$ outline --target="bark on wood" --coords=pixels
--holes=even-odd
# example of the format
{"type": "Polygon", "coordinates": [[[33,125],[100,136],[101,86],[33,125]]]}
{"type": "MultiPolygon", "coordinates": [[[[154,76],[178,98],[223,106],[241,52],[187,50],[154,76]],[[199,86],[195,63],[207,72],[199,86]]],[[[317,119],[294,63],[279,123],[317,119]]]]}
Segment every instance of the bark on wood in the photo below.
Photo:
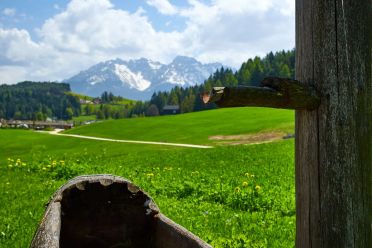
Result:
{"type": "Polygon", "coordinates": [[[262,80],[260,87],[243,86],[231,87],[214,87],[210,94],[204,94],[203,99],[204,103],[214,102],[220,107],[237,107],[252,106],[277,108],[294,109],[315,109],[319,104],[319,99],[314,89],[310,86],[301,84],[299,81],[283,78],[269,77],[262,80]]]}
{"type": "Polygon", "coordinates": [[[318,109],[313,111],[302,110],[296,112],[296,194],[297,216],[296,247],[342,247],[372,247],[372,204],[371,200],[372,178],[371,172],[372,162],[372,98],[370,21],[370,0],[337,0],[333,1],[313,0],[296,0],[296,79],[314,87],[320,92],[321,103],[318,109]]]}
{"type": "Polygon", "coordinates": [[[46,247],[50,248],[69,247],[136,247],[171,248],[175,247],[210,248],[208,244],[184,228],[178,225],[160,213],[158,207],[147,194],[125,179],[116,176],[106,175],[80,176],[70,181],[56,192],[48,206],[44,217],[32,241],[31,247],[46,247]]]}

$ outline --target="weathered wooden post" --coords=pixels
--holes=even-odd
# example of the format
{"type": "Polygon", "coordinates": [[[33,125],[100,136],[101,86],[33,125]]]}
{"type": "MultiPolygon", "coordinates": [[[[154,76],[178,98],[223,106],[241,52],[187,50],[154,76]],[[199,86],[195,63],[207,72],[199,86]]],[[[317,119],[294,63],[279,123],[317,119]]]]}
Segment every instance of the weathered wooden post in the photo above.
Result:
{"type": "Polygon", "coordinates": [[[321,103],[318,109],[313,111],[296,110],[296,186],[297,208],[297,230],[296,247],[372,247],[372,229],[371,214],[372,202],[371,193],[372,183],[371,178],[372,156],[372,92],[371,69],[371,0],[296,0],[296,78],[305,84],[314,86],[320,94],[321,103]]]}
{"type": "Polygon", "coordinates": [[[215,87],[210,94],[204,96],[204,102],[214,102],[223,107],[246,106],[259,106],[296,109],[296,248],[353,248],[372,247],[372,112],[371,37],[372,29],[371,4],[370,0],[296,0],[296,77],[297,81],[274,78],[265,79],[259,87],[215,87]]]}

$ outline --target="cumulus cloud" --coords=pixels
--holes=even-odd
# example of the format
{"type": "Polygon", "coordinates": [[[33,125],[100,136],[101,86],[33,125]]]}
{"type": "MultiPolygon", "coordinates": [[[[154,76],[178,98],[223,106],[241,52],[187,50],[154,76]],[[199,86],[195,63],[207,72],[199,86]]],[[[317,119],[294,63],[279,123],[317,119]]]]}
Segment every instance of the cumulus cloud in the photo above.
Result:
{"type": "Polygon", "coordinates": [[[2,51],[0,54],[0,65],[7,65],[11,64],[16,65],[25,65],[31,63],[32,60],[36,59],[37,55],[40,51],[40,46],[31,40],[29,33],[25,30],[13,29],[6,30],[4,29],[0,29],[0,50],[2,51]]]}
{"type": "Polygon", "coordinates": [[[290,49],[294,47],[294,8],[292,0],[277,1],[271,0],[213,0],[207,4],[197,0],[188,0],[188,7],[176,7],[166,0],[148,0],[147,4],[155,7],[161,13],[165,15],[181,15],[186,21],[186,27],[182,30],[169,32],[159,31],[154,28],[145,11],[141,7],[133,13],[120,9],[115,8],[109,0],[72,0],[64,10],[44,22],[38,31],[39,41],[33,41],[26,30],[14,29],[0,29],[0,50],[5,52],[0,53],[0,82],[14,83],[24,76],[23,80],[62,80],[96,63],[113,58],[133,59],[143,57],[168,63],[176,55],[186,55],[195,57],[204,62],[222,62],[228,65],[239,67],[242,62],[255,55],[263,55],[271,50],[290,49]],[[4,76],[8,70],[9,74],[17,72],[17,77],[4,76]]]}
{"type": "Polygon", "coordinates": [[[177,13],[178,12],[177,8],[173,5],[167,0],[147,0],[146,3],[151,6],[156,8],[161,14],[168,15],[173,15],[177,13]]]}
{"type": "Polygon", "coordinates": [[[4,14],[2,15],[8,16],[10,17],[15,15],[16,13],[16,9],[12,8],[6,8],[4,9],[3,9],[2,13],[4,14]]]}
{"type": "Polygon", "coordinates": [[[188,19],[188,25],[184,33],[185,37],[189,36],[193,37],[193,48],[194,56],[204,61],[220,61],[237,67],[248,58],[257,55],[263,55],[271,50],[290,49],[294,47],[294,5],[286,0],[286,4],[280,5],[272,0],[232,0],[228,1],[222,0],[215,0],[210,4],[205,4],[196,0],[189,0],[190,6],[191,7],[181,10],[180,14],[188,19]]]}

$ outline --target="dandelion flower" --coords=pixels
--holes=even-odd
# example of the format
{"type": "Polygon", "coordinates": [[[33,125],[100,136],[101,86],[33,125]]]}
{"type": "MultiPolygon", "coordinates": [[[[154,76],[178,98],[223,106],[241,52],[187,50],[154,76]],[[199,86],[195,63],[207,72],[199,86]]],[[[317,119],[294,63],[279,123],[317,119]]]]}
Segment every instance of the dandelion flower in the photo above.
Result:
{"type": "Polygon", "coordinates": [[[243,187],[247,187],[248,186],[248,182],[245,181],[242,183],[243,187]]]}
{"type": "Polygon", "coordinates": [[[236,193],[240,193],[241,190],[240,187],[236,187],[235,190],[236,193]]]}
{"type": "Polygon", "coordinates": [[[149,177],[153,177],[155,175],[152,173],[147,173],[146,175],[149,177]]]}
{"type": "Polygon", "coordinates": [[[255,188],[257,191],[261,189],[262,188],[258,185],[256,185],[255,188]]]}

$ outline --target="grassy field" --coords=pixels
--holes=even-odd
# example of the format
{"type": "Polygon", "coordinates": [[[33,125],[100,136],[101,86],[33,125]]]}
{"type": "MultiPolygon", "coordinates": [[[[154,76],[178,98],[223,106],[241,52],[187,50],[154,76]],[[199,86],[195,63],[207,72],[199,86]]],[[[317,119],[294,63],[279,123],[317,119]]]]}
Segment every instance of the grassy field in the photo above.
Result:
{"type": "MultiPolygon", "coordinates": [[[[44,206],[53,192],[68,179],[80,174],[107,173],[119,175],[129,179],[147,191],[154,199],[163,213],[216,247],[293,247],[295,221],[293,140],[289,140],[257,145],[221,146],[211,149],[178,148],[161,146],[128,144],[79,139],[29,131],[0,129],[0,247],[27,247],[44,211],[44,206]]],[[[154,140],[161,139],[161,135],[169,133],[161,129],[168,129],[172,126],[177,130],[169,140],[197,143],[207,143],[209,135],[220,134],[238,134],[280,129],[292,132],[293,122],[293,112],[258,109],[229,109],[167,117],[145,118],[104,122],[80,128],[75,131],[84,134],[117,138],[128,138],[124,125],[133,130],[133,139],[154,140]],[[203,127],[199,132],[195,126],[201,122],[208,125],[214,123],[211,128],[203,127]],[[185,139],[186,126],[193,135],[203,135],[193,140],[190,134],[185,139]],[[194,125],[186,123],[194,120],[194,125]]]]}
{"type": "Polygon", "coordinates": [[[80,115],[82,116],[73,117],[72,120],[76,122],[82,122],[91,121],[95,121],[96,119],[96,115],[80,115]]]}
{"type": "Polygon", "coordinates": [[[254,133],[273,130],[293,133],[294,123],[294,115],[293,111],[287,110],[279,110],[264,108],[236,108],[232,109],[222,109],[170,116],[154,117],[137,118],[113,120],[97,123],[72,129],[65,132],[66,133],[120,139],[172,142],[180,142],[194,144],[204,144],[213,143],[208,138],[215,135],[233,135],[254,133]]]}

